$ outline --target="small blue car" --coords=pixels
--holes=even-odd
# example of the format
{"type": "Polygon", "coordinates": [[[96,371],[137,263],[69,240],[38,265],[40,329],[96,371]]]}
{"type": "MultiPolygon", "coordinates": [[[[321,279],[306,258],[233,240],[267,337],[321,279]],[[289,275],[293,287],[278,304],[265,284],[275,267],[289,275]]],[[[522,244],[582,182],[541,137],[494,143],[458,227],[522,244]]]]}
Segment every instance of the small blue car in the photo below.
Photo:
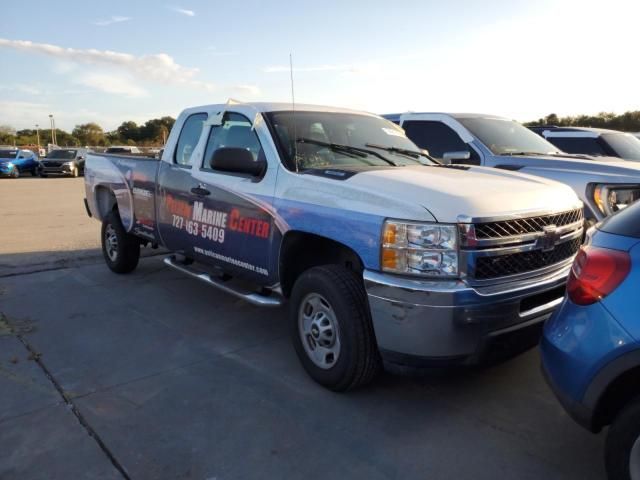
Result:
{"type": "Polygon", "coordinates": [[[29,173],[33,176],[38,175],[40,166],[38,159],[35,153],[29,150],[19,149],[2,149],[0,152],[0,176],[17,178],[24,173],[29,173]]]}
{"type": "Polygon", "coordinates": [[[541,345],[543,371],[551,387],[564,407],[577,422],[595,433],[609,425],[605,456],[607,471],[611,479],[640,479],[640,202],[636,202],[597,225],[588,232],[586,242],[577,255],[567,285],[567,294],[562,304],[546,324],[541,345]]]}

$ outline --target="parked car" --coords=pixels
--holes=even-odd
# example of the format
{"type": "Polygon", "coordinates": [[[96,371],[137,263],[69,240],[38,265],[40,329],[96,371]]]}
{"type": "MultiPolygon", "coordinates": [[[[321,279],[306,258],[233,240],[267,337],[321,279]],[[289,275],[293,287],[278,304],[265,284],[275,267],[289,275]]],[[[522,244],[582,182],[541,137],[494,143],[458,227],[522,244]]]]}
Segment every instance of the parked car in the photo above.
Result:
{"type": "Polygon", "coordinates": [[[640,198],[640,163],[623,161],[619,159],[568,154],[560,151],[555,146],[515,121],[500,117],[478,114],[415,113],[383,115],[384,117],[401,126],[412,141],[446,163],[462,165],[483,165],[511,171],[517,171],[556,180],[570,185],[585,204],[585,220],[591,225],[640,198]]]}
{"type": "Polygon", "coordinates": [[[138,155],[140,155],[143,153],[138,147],[134,146],[111,146],[106,149],[105,153],[110,154],[138,155]]]}
{"type": "Polygon", "coordinates": [[[24,173],[29,173],[33,176],[37,176],[39,165],[38,158],[31,150],[13,149],[6,149],[4,150],[0,150],[0,176],[4,176],[17,178],[24,173]]]}
{"type": "Polygon", "coordinates": [[[288,298],[293,343],[305,370],[319,383],[339,392],[371,381],[383,360],[388,366],[476,363],[496,340],[540,326],[562,299],[569,267],[583,237],[582,204],[571,189],[559,183],[504,170],[440,165],[421,152],[396,126],[375,115],[327,107],[284,104],[235,104],[192,107],[181,113],[172,129],[161,162],[145,158],[89,154],[85,179],[88,212],[102,223],[102,247],[105,261],[113,272],[128,273],[137,266],[141,244],[161,245],[175,253],[164,260],[171,267],[258,306],[279,306],[288,298]]]}
{"type": "Polygon", "coordinates": [[[640,298],[637,293],[640,282],[640,201],[609,218],[588,233],[588,242],[577,255],[567,286],[567,297],[546,325],[541,346],[543,367],[547,379],[562,404],[576,421],[595,433],[609,425],[605,449],[607,471],[611,479],[640,479],[640,361],[640,298]]]}
{"type": "Polygon", "coordinates": [[[66,175],[76,177],[84,174],[85,163],[88,150],[83,148],[59,148],[50,152],[46,157],[41,160],[40,177],[46,177],[50,175],[66,175]]]}
{"type": "Polygon", "coordinates": [[[564,152],[576,154],[585,154],[593,156],[605,156],[616,157],[632,161],[640,161],[640,140],[633,134],[613,130],[579,127],[539,126],[541,127],[530,127],[530,129],[544,138],[564,152]]]}

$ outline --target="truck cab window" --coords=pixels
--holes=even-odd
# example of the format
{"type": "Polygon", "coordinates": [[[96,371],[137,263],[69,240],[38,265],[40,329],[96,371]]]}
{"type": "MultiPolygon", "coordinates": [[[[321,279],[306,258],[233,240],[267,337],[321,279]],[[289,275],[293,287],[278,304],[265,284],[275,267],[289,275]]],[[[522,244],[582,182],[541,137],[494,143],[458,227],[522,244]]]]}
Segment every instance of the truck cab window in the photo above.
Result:
{"type": "Polygon", "coordinates": [[[207,120],[207,113],[198,113],[192,115],[187,118],[182,128],[178,141],[174,156],[174,162],[179,165],[184,166],[191,166],[191,156],[199,140],[202,130],[204,121],[207,120]]]}
{"type": "Polygon", "coordinates": [[[215,151],[221,148],[241,148],[250,151],[253,156],[254,160],[265,156],[260,143],[250,121],[242,115],[237,113],[227,112],[224,117],[221,125],[212,127],[208,138],[203,161],[202,168],[211,170],[210,163],[215,151]]]}
{"type": "Polygon", "coordinates": [[[480,163],[476,152],[460,138],[458,134],[448,126],[441,122],[435,121],[406,121],[402,126],[409,138],[421,148],[427,149],[432,157],[442,159],[444,154],[448,152],[470,151],[472,160],[476,159],[478,164],[480,163]]]}
{"type": "Polygon", "coordinates": [[[576,154],[585,154],[597,156],[605,156],[608,154],[598,142],[597,138],[583,137],[550,137],[546,139],[549,141],[561,150],[567,153],[576,154]]]}

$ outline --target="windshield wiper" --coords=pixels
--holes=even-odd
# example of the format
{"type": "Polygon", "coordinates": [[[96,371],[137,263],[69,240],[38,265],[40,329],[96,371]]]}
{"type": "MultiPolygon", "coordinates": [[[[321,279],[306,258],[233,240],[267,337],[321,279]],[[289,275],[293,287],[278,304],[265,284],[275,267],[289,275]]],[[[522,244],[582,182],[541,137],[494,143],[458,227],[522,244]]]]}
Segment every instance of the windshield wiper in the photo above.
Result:
{"type": "Polygon", "coordinates": [[[393,166],[398,166],[396,163],[390,160],[379,153],[373,150],[366,149],[347,145],[325,142],[302,137],[296,139],[296,143],[306,143],[326,147],[334,151],[342,153],[348,153],[363,158],[372,155],[380,159],[386,163],[393,166]]]}
{"type": "Polygon", "coordinates": [[[530,156],[528,155],[535,156],[547,156],[552,155],[556,152],[553,152],[545,153],[539,152],[517,151],[515,152],[506,152],[499,154],[502,156],[530,156]]]}
{"type": "Polygon", "coordinates": [[[422,151],[413,150],[390,146],[386,146],[368,143],[364,145],[367,147],[384,150],[393,153],[395,153],[406,156],[419,161],[421,163],[418,159],[422,156],[437,164],[442,163],[422,151]]]}

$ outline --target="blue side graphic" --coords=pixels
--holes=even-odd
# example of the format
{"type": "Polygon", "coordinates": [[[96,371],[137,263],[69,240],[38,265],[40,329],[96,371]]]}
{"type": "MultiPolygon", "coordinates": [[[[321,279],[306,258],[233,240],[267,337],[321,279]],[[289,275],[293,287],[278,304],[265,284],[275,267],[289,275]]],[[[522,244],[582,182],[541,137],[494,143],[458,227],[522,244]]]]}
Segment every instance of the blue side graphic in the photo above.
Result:
{"type": "Polygon", "coordinates": [[[315,205],[309,203],[276,198],[274,204],[277,214],[283,218],[292,230],[307,232],[328,238],[344,244],[354,250],[361,258],[366,268],[370,269],[379,270],[380,264],[380,239],[382,227],[385,217],[337,208],[315,205]]]}

